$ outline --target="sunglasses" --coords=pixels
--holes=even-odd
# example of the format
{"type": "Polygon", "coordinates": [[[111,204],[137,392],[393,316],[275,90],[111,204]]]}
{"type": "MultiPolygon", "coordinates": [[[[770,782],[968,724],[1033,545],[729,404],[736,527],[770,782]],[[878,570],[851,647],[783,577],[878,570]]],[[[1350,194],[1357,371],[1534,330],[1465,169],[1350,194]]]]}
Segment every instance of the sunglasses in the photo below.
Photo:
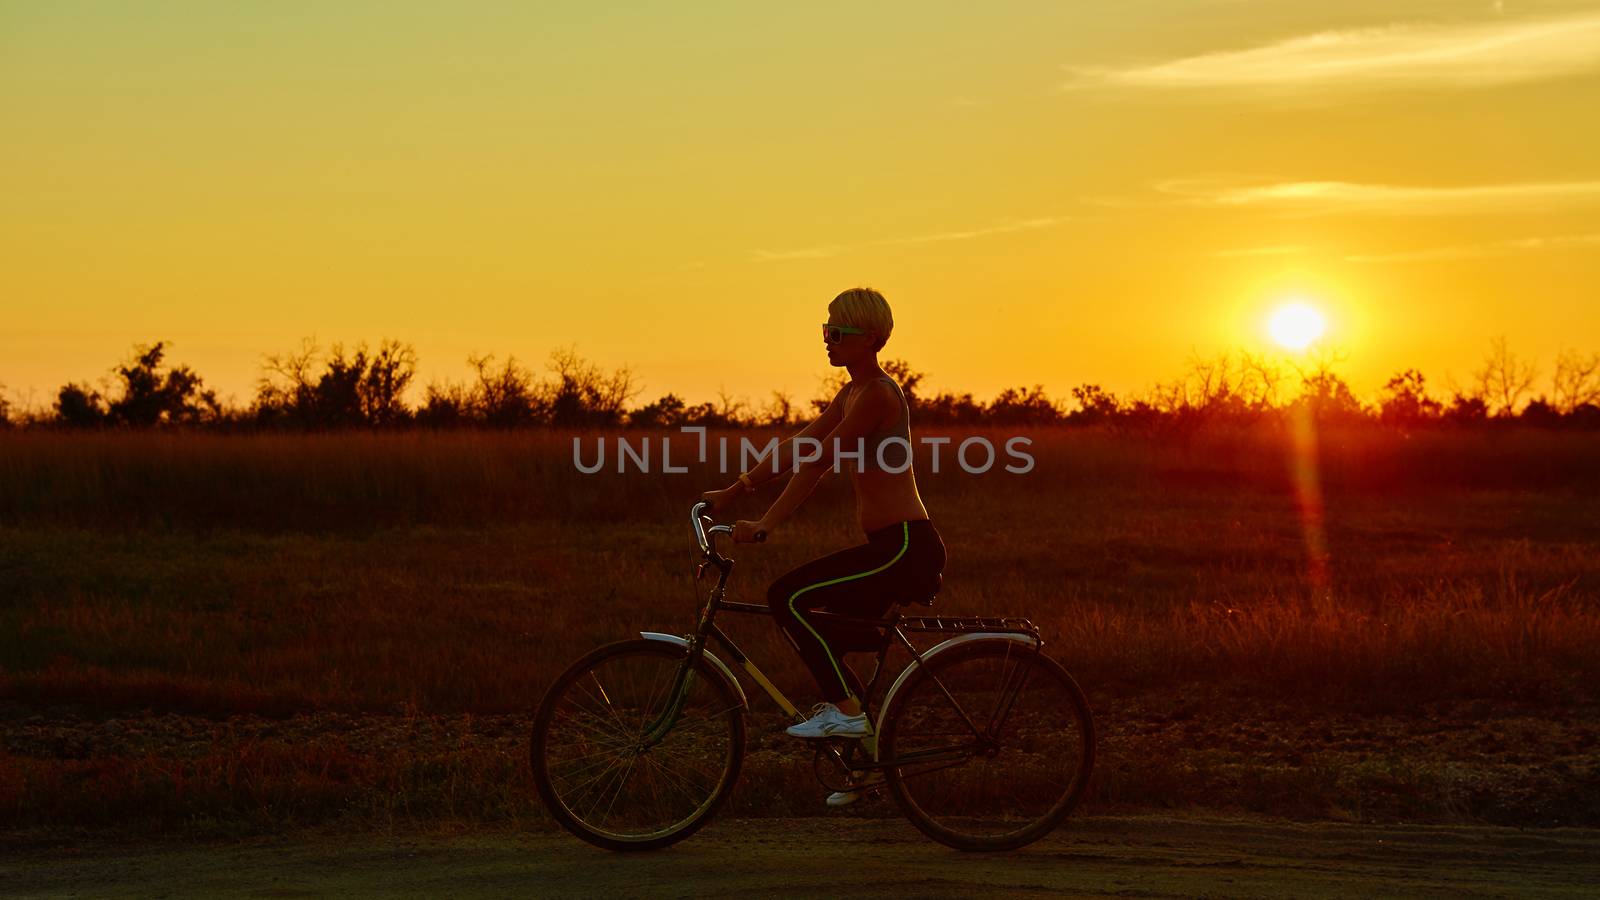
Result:
{"type": "Polygon", "coordinates": [[[822,327],[825,343],[838,343],[845,334],[865,334],[866,330],[846,325],[837,325],[824,323],[822,327]]]}

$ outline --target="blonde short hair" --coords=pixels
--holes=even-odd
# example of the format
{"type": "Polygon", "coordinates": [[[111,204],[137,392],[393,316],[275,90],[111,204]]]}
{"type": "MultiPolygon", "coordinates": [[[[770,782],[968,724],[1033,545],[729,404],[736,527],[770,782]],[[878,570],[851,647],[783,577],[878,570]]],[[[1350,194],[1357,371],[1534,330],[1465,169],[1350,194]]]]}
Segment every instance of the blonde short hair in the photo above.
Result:
{"type": "Polygon", "coordinates": [[[839,323],[875,331],[880,335],[874,350],[882,349],[893,329],[893,317],[889,304],[882,294],[872,288],[860,287],[842,292],[831,301],[828,308],[830,316],[837,316],[839,323]]]}

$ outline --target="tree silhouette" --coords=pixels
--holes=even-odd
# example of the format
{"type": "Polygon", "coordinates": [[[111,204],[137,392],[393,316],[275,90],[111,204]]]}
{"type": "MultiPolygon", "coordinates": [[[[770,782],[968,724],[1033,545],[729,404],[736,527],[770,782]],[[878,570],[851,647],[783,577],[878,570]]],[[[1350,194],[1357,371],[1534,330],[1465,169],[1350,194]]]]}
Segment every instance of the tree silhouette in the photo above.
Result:
{"type": "Polygon", "coordinates": [[[1058,405],[1047,396],[1041,384],[1029,388],[1009,388],[1002,391],[986,408],[986,418],[990,423],[1012,425],[1046,425],[1059,422],[1064,416],[1058,405]]]}
{"type": "MultiPolygon", "coordinates": [[[[375,350],[335,344],[325,353],[309,338],[294,352],[264,356],[256,395],[249,409],[225,409],[190,367],[165,365],[166,342],[136,346],[133,355],[93,387],[72,381],[58,389],[51,417],[25,413],[20,418],[0,387],[0,427],[44,425],[141,428],[192,425],[322,428],[425,426],[430,427],[672,427],[685,424],[727,427],[785,427],[805,421],[788,394],[776,391],[759,406],[720,390],[715,401],[692,404],[672,392],[638,408],[629,408],[638,386],[630,369],[604,370],[567,347],[551,352],[543,379],[513,357],[469,356],[470,382],[431,382],[418,408],[407,405],[405,394],[415,378],[418,357],[411,346],[385,338],[375,350]]],[[[883,369],[898,382],[919,423],[938,426],[1108,424],[1118,429],[1187,431],[1212,424],[1271,425],[1292,409],[1307,409],[1321,420],[1409,427],[1422,424],[1471,425],[1490,419],[1544,426],[1600,429],[1600,354],[1560,351],[1548,393],[1525,404],[1537,369],[1511,352],[1503,336],[1494,340],[1470,387],[1462,389],[1447,374],[1448,405],[1430,395],[1422,372],[1411,367],[1394,373],[1366,406],[1336,369],[1346,356],[1324,347],[1296,360],[1229,351],[1211,357],[1191,356],[1181,378],[1152,385],[1145,397],[1124,401],[1091,382],[1072,389],[1073,410],[1051,398],[1043,385],[1009,387],[984,404],[968,392],[943,391],[924,397],[925,375],[903,359],[884,360],[883,369]],[[1301,391],[1288,406],[1279,400],[1286,367],[1299,376],[1301,391]]],[[[808,401],[812,411],[821,412],[849,379],[846,371],[834,369],[822,378],[823,396],[808,401]]]]}
{"type": "Polygon", "coordinates": [[[556,377],[555,388],[548,407],[550,423],[559,426],[606,426],[620,424],[626,411],[626,404],[637,392],[631,371],[624,367],[607,375],[596,365],[578,356],[575,347],[554,350],[547,365],[556,377]]]}
{"type": "Polygon", "coordinates": [[[916,412],[920,421],[935,424],[955,425],[964,424],[976,424],[983,420],[985,411],[983,404],[975,400],[972,392],[964,392],[959,395],[948,391],[941,391],[938,395],[921,400],[916,412]]]}
{"type": "Polygon", "coordinates": [[[883,370],[899,384],[910,408],[915,409],[918,402],[918,389],[924,377],[923,373],[915,371],[909,363],[903,359],[896,358],[888,360],[882,363],[883,370]]]}
{"type": "Polygon", "coordinates": [[[1190,356],[1184,375],[1169,382],[1158,382],[1150,388],[1145,399],[1128,408],[1138,408],[1142,421],[1149,421],[1151,417],[1165,418],[1189,428],[1209,422],[1226,420],[1243,421],[1258,418],[1275,406],[1279,386],[1284,377],[1281,369],[1265,357],[1242,352],[1236,361],[1232,353],[1226,351],[1213,357],[1190,356]]]}
{"type": "Polygon", "coordinates": [[[1524,406],[1517,418],[1519,422],[1545,427],[1552,427],[1562,425],[1562,414],[1545,397],[1541,396],[1531,401],[1524,406]]]}
{"type": "MultiPolygon", "coordinates": [[[[919,402],[918,389],[925,376],[903,359],[896,358],[880,362],[881,368],[899,384],[909,406],[914,410],[919,402]]],[[[842,368],[831,369],[821,380],[818,395],[810,401],[810,405],[817,414],[823,411],[850,380],[849,370],[842,368]]]]}
{"type": "Polygon", "coordinates": [[[1481,423],[1488,418],[1489,410],[1488,405],[1482,397],[1457,391],[1453,396],[1450,404],[1443,414],[1443,419],[1453,424],[1462,425],[1481,423]]]}
{"type": "Polygon", "coordinates": [[[1097,384],[1083,384],[1072,389],[1071,394],[1080,407],[1067,416],[1070,420],[1086,424],[1099,424],[1114,420],[1122,411],[1119,403],[1114,395],[1105,391],[1097,384]]]}
{"type": "Polygon", "coordinates": [[[499,369],[494,368],[492,355],[469,357],[469,363],[475,371],[477,381],[471,390],[469,407],[478,419],[491,427],[504,428],[533,424],[543,416],[546,406],[540,397],[533,375],[511,355],[499,369]]]}
{"type": "Polygon", "coordinates": [[[301,412],[308,424],[318,427],[337,428],[365,424],[361,394],[361,386],[365,379],[367,362],[364,348],[358,349],[353,357],[347,358],[341,345],[335,344],[320,376],[310,391],[311,403],[301,412]]]}
{"type": "Polygon", "coordinates": [[[1298,402],[1307,406],[1318,421],[1351,421],[1364,415],[1364,409],[1347,384],[1340,376],[1330,371],[1316,371],[1306,376],[1303,381],[1303,390],[1298,402]]]}
{"type": "Polygon", "coordinates": [[[652,403],[631,412],[629,416],[629,424],[642,427],[674,427],[685,423],[685,400],[672,393],[668,393],[652,403]]]}
{"type": "Polygon", "coordinates": [[[1554,405],[1558,411],[1569,415],[1584,406],[1600,406],[1600,353],[1592,353],[1587,356],[1580,355],[1576,350],[1563,349],[1558,355],[1552,380],[1554,405]]]}
{"type": "Polygon", "coordinates": [[[1265,354],[1253,354],[1241,351],[1240,369],[1241,393],[1250,409],[1256,413],[1277,407],[1279,387],[1285,378],[1284,371],[1265,354]]]}
{"type": "Polygon", "coordinates": [[[1347,360],[1349,354],[1339,347],[1319,347],[1307,354],[1303,362],[1289,363],[1301,377],[1301,394],[1294,403],[1307,407],[1316,419],[1326,421],[1353,421],[1365,415],[1365,409],[1335,368],[1347,360]]]}
{"type": "Polygon", "coordinates": [[[214,392],[204,389],[202,379],[187,366],[162,368],[166,342],[159,341],[151,345],[137,345],[131,359],[112,370],[122,383],[120,396],[108,401],[93,389],[70,382],[58,391],[55,407],[55,421],[68,427],[94,427],[108,425],[142,428],[160,425],[190,425],[222,418],[224,411],[214,392]]]}
{"type": "Polygon", "coordinates": [[[1507,417],[1514,415],[1516,407],[1522,396],[1530,390],[1536,373],[1535,367],[1530,363],[1525,363],[1509,350],[1506,339],[1503,335],[1492,340],[1481,367],[1474,372],[1478,396],[1482,397],[1496,416],[1507,417]]]}
{"type": "Polygon", "coordinates": [[[758,424],[765,426],[787,426],[794,423],[796,417],[792,399],[787,393],[780,391],[773,391],[769,402],[762,410],[758,418],[758,424]]]}
{"type": "Polygon", "coordinates": [[[415,412],[415,421],[420,425],[432,428],[447,428],[473,424],[471,400],[467,389],[460,384],[432,382],[425,390],[423,405],[415,412]]]}
{"type": "Polygon", "coordinates": [[[1442,404],[1428,395],[1423,374],[1415,369],[1406,369],[1390,378],[1384,387],[1379,404],[1379,418],[1386,424],[1409,426],[1436,419],[1442,412],[1442,404]]]}
{"type": "Polygon", "coordinates": [[[265,357],[253,411],[260,422],[287,421],[306,428],[341,428],[361,426],[390,426],[404,422],[410,415],[402,396],[415,376],[416,354],[412,346],[388,339],[381,341],[376,352],[370,354],[363,343],[352,352],[347,352],[341,344],[334,344],[324,360],[315,339],[304,339],[299,350],[265,357]]]}
{"type": "Polygon", "coordinates": [[[391,340],[383,340],[376,351],[367,362],[359,393],[363,416],[368,423],[377,426],[387,426],[402,423],[410,416],[403,395],[415,377],[417,359],[414,347],[391,340]]]}
{"type": "Polygon", "coordinates": [[[98,392],[75,383],[69,383],[60,388],[54,405],[55,419],[58,424],[71,428],[87,428],[104,426],[108,423],[103,401],[98,392]]]}

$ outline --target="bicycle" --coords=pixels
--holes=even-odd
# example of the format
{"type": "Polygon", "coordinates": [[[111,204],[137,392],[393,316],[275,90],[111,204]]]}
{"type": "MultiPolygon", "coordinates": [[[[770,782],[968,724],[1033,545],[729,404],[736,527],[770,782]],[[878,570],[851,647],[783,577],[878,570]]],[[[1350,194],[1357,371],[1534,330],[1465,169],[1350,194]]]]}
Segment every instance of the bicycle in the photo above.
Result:
{"type": "MultiPolygon", "coordinates": [[[[897,611],[882,620],[815,612],[806,617],[869,631],[873,641],[840,648],[840,652],[876,650],[877,660],[863,702],[876,734],[865,738],[818,740],[813,761],[819,781],[832,791],[885,786],[905,816],[928,837],[960,850],[1006,850],[1024,846],[1049,833],[1076,808],[1094,763],[1093,719],[1080,687],[1060,664],[1042,653],[1043,640],[1029,619],[1009,617],[903,616],[897,611]],[[913,657],[888,688],[876,716],[870,709],[891,648],[899,644],[913,657]],[[906,635],[919,632],[945,636],[936,646],[920,651],[906,635]]],[[[719,612],[771,615],[767,605],[727,601],[724,592],[735,562],[719,553],[714,540],[733,528],[712,523],[703,500],[691,507],[690,520],[701,555],[696,582],[713,566],[719,577],[701,606],[695,631],[683,636],[654,632],[594,649],[567,668],[546,691],[535,714],[529,756],[538,792],[556,821],[580,839],[617,852],[661,848],[687,838],[713,817],[736,783],[744,753],[746,696],[732,669],[706,646],[716,643],[796,722],[806,718],[714,622],[719,612]]],[[[932,602],[932,593],[896,602],[932,602]]]]}

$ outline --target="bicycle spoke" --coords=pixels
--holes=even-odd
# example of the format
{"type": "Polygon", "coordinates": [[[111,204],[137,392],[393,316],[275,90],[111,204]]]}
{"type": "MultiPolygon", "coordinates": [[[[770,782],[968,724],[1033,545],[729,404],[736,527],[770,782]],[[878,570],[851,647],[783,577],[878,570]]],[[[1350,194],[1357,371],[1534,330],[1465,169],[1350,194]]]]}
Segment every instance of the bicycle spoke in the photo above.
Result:
{"type": "Polygon", "coordinates": [[[729,772],[743,750],[742,706],[722,678],[699,669],[692,672],[680,695],[675,687],[684,659],[674,647],[620,646],[612,655],[600,655],[565,674],[550,691],[540,714],[542,735],[534,740],[536,781],[565,826],[592,841],[658,842],[702,820],[720,801],[732,783],[729,772]],[[642,742],[648,729],[657,722],[667,726],[648,747],[642,742]],[[675,720],[668,725],[661,717],[681,701],[675,720]]]}
{"type": "Polygon", "coordinates": [[[657,809],[664,807],[659,788],[659,781],[654,771],[651,767],[648,756],[641,757],[646,761],[640,768],[641,778],[648,785],[652,802],[657,809]]]}
{"type": "Polygon", "coordinates": [[[586,775],[592,772],[596,773],[580,784],[574,785],[572,789],[574,794],[580,794],[601,779],[614,770],[623,757],[620,752],[601,759],[577,772],[567,775],[569,780],[574,780],[580,775],[586,775]]]}
{"type": "MultiPolygon", "coordinates": [[[[614,784],[620,784],[629,766],[616,766],[607,769],[603,781],[593,794],[593,801],[585,807],[581,815],[583,819],[592,821],[591,816],[598,806],[600,801],[614,784]],[[610,775],[615,772],[615,776],[610,775]]],[[[631,764],[631,757],[628,762],[631,764]]]]}
{"type": "Polygon", "coordinates": [[[701,715],[682,714],[668,735],[680,735],[694,734],[698,732],[707,732],[718,727],[720,723],[724,721],[728,713],[740,707],[736,705],[713,713],[701,715]]]}
{"type": "Polygon", "coordinates": [[[575,717],[568,717],[560,724],[563,730],[571,729],[584,732],[563,745],[574,745],[585,742],[620,745],[637,742],[635,738],[624,735],[618,735],[614,732],[594,727],[584,723],[575,717]]]}
{"type": "Polygon", "coordinates": [[[629,777],[632,773],[638,758],[636,755],[629,758],[626,768],[618,780],[616,792],[598,820],[601,825],[609,818],[612,809],[621,795],[629,777]]]}
{"type": "Polygon", "coordinates": [[[1077,688],[1061,668],[1025,645],[997,641],[958,650],[931,662],[896,696],[880,745],[891,790],[915,825],[935,838],[965,849],[1015,847],[1037,837],[1065,815],[1080,795],[1092,756],[1090,725],[1077,688]]]}
{"type": "Polygon", "coordinates": [[[664,679],[654,686],[646,702],[641,709],[641,716],[639,726],[639,734],[644,734],[648,726],[657,713],[657,698],[664,699],[668,697],[672,684],[672,680],[664,679]]]}
{"type": "MultiPolygon", "coordinates": [[[[585,774],[595,771],[603,766],[608,767],[614,761],[622,756],[621,751],[605,754],[591,754],[590,757],[600,757],[597,759],[593,759],[578,768],[562,772],[561,776],[565,781],[570,782],[585,774]]],[[[589,757],[579,757],[575,759],[588,759],[589,757]]]]}
{"type": "Polygon", "coordinates": [[[704,758],[697,756],[691,757],[684,751],[663,751],[658,747],[652,749],[649,755],[663,771],[683,782],[686,786],[700,790],[709,789],[710,785],[699,784],[698,779],[708,774],[702,768],[698,768],[694,765],[675,765],[679,763],[700,761],[704,758]],[[675,764],[670,769],[668,764],[675,764]]]}
{"type": "Polygon", "coordinates": [[[652,765],[656,766],[658,771],[666,778],[669,784],[677,787],[688,797],[693,800],[703,796],[705,792],[705,787],[694,783],[692,779],[675,771],[668,769],[653,757],[647,757],[652,765]]]}
{"type": "Polygon", "coordinates": [[[615,722],[622,733],[628,733],[628,729],[600,682],[598,677],[592,670],[589,674],[590,678],[594,683],[595,687],[604,703],[604,708],[615,722]]]}

